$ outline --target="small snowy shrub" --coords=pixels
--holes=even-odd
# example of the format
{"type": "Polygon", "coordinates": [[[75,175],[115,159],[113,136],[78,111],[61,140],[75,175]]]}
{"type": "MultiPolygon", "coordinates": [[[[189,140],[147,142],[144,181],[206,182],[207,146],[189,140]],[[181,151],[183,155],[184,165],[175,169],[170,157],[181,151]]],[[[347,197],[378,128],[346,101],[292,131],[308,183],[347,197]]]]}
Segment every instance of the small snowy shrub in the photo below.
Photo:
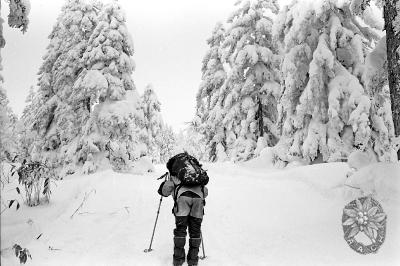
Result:
{"type": "MultiPolygon", "coordinates": [[[[25,192],[25,201],[28,206],[36,206],[40,204],[40,194],[44,195],[44,201],[49,202],[51,192],[50,187],[50,179],[55,177],[54,170],[38,162],[23,162],[21,166],[14,171],[13,174],[18,173],[18,182],[24,186],[25,192]]],[[[17,188],[18,193],[20,193],[19,188],[17,188]]]]}
{"type": "Polygon", "coordinates": [[[82,168],[82,172],[85,174],[90,174],[95,172],[97,168],[93,161],[86,161],[83,166],[82,168]]]}

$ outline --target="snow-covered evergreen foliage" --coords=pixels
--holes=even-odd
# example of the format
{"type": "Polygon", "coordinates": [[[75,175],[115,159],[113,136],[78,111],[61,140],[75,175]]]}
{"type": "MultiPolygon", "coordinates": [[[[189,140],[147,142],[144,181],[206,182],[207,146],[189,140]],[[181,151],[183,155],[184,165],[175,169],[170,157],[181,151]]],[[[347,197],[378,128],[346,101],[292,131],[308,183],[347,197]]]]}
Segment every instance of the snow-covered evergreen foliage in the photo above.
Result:
{"type": "Polygon", "coordinates": [[[138,121],[143,121],[143,114],[140,107],[139,96],[135,88],[131,75],[135,66],[131,57],[134,51],[132,39],[126,28],[125,16],[121,8],[115,1],[103,7],[99,14],[97,24],[90,37],[83,55],[84,68],[74,85],[75,97],[85,102],[88,107],[89,117],[84,126],[83,135],[78,144],[78,161],[96,168],[107,153],[110,161],[114,168],[121,169],[129,166],[129,161],[139,157],[135,146],[139,141],[139,136],[135,134],[136,127],[140,126],[138,121]],[[126,91],[130,91],[129,96],[126,91]]]}
{"type": "Polygon", "coordinates": [[[202,81],[196,97],[197,103],[196,114],[199,120],[198,123],[200,123],[199,130],[204,136],[206,140],[206,148],[209,154],[209,160],[213,161],[221,159],[217,156],[216,146],[219,146],[219,149],[225,150],[224,139],[224,131],[220,124],[222,121],[222,103],[223,95],[221,95],[221,88],[226,79],[226,73],[223,66],[221,55],[219,50],[224,38],[225,31],[221,23],[217,23],[212,33],[212,35],[207,41],[209,48],[204,57],[202,64],[202,81]]]}
{"type": "Polygon", "coordinates": [[[57,167],[61,166],[67,172],[78,165],[83,166],[83,172],[94,172],[107,159],[115,169],[129,168],[130,162],[141,155],[138,148],[140,128],[144,126],[140,98],[135,88],[131,75],[134,69],[132,40],[126,28],[125,17],[119,5],[115,1],[104,6],[98,2],[87,2],[83,0],[68,0],[64,6],[50,35],[50,42],[39,73],[38,91],[27,107],[24,121],[37,135],[31,148],[34,159],[43,161],[57,167]]]}
{"type": "Polygon", "coordinates": [[[38,91],[36,95],[37,99],[31,102],[31,106],[27,108],[32,110],[33,115],[28,115],[24,123],[31,126],[31,130],[37,131],[38,137],[35,142],[33,150],[35,159],[39,159],[56,166],[71,163],[67,155],[67,151],[70,147],[71,143],[79,136],[82,126],[82,122],[89,115],[80,113],[74,98],[72,91],[75,82],[84,65],[81,58],[86,48],[88,39],[96,24],[97,16],[97,11],[100,6],[95,6],[91,3],[87,3],[82,0],[69,0],[65,4],[49,37],[50,41],[44,60],[39,71],[38,91]]]}
{"type": "Polygon", "coordinates": [[[230,64],[231,70],[226,85],[229,90],[223,102],[226,113],[223,120],[224,127],[231,133],[226,142],[231,159],[236,160],[246,160],[254,156],[254,152],[259,137],[267,138],[271,145],[275,144],[278,136],[275,126],[277,117],[276,106],[279,93],[278,60],[277,51],[273,42],[271,32],[274,16],[278,11],[277,2],[272,0],[260,1],[244,1],[228,20],[228,26],[225,39],[222,45],[224,60],[230,64]]]}
{"type": "Polygon", "coordinates": [[[163,124],[162,129],[158,138],[160,154],[160,163],[166,163],[169,159],[170,158],[175,155],[176,148],[177,144],[177,138],[171,126],[167,125],[168,124],[163,124]]]}
{"type": "Polygon", "coordinates": [[[146,137],[145,141],[147,148],[147,153],[155,162],[160,162],[161,150],[160,150],[162,143],[161,135],[163,128],[163,122],[161,116],[161,104],[158,99],[153,87],[150,83],[146,87],[142,96],[141,96],[144,115],[144,124],[146,132],[146,137]]]}
{"type": "Polygon", "coordinates": [[[280,107],[281,115],[282,136],[275,150],[277,158],[283,161],[290,161],[298,157],[312,162],[320,153],[325,161],[337,161],[347,156],[354,146],[365,148],[371,145],[371,131],[370,120],[371,102],[368,91],[361,79],[365,69],[365,59],[373,44],[379,37],[372,28],[361,26],[350,9],[350,1],[335,1],[296,1],[281,11],[274,28],[274,34],[283,48],[283,58],[281,67],[282,75],[282,83],[280,107]]]}
{"type": "Polygon", "coordinates": [[[164,122],[161,115],[161,104],[159,101],[153,86],[149,83],[146,87],[141,98],[141,102],[143,110],[144,120],[143,125],[143,129],[140,134],[140,141],[144,144],[141,156],[142,155],[148,155],[154,163],[166,163],[171,156],[175,155],[176,141],[176,136],[171,127],[164,122]]]}
{"type": "Polygon", "coordinates": [[[370,121],[371,119],[372,132],[371,136],[372,146],[380,161],[386,162],[395,161],[397,157],[396,156],[394,126],[392,116],[388,83],[386,51],[386,39],[384,36],[372,51],[367,55],[365,65],[365,71],[362,78],[371,100],[370,121]]]}
{"type": "Polygon", "coordinates": [[[20,118],[17,124],[17,130],[19,146],[19,154],[20,161],[27,159],[31,156],[34,142],[37,136],[37,131],[31,130],[32,126],[31,124],[26,124],[33,122],[34,111],[38,109],[38,97],[35,97],[36,93],[34,88],[32,85],[29,90],[28,95],[25,101],[26,105],[20,118]]]}
{"type": "Polygon", "coordinates": [[[15,135],[16,131],[17,116],[13,112],[9,105],[9,101],[5,90],[2,86],[2,81],[0,81],[0,161],[9,160],[13,160],[17,153],[17,145],[18,147],[17,139],[15,135]]]}
{"type": "Polygon", "coordinates": [[[256,0],[258,1],[239,1],[237,10],[228,18],[225,33],[221,24],[217,26],[208,42],[210,48],[203,61],[203,79],[197,97],[197,114],[196,121],[199,125],[200,130],[205,136],[211,160],[224,160],[228,157],[234,160],[246,160],[254,156],[254,152],[257,146],[258,138],[263,137],[268,140],[270,146],[275,144],[279,136],[275,126],[277,117],[276,106],[279,93],[279,79],[278,72],[279,62],[276,48],[273,43],[271,31],[274,17],[278,10],[276,1],[256,0]]]}
{"type": "MultiPolygon", "coordinates": [[[[9,101],[4,88],[3,87],[3,77],[1,73],[3,69],[2,64],[1,50],[6,44],[3,34],[3,25],[4,21],[0,14],[0,161],[7,159],[14,159],[18,148],[16,134],[17,117],[9,106],[9,101]]],[[[9,7],[8,24],[11,27],[20,28],[22,32],[26,32],[29,21],[28,17],[30,10],[30,4],[29,0],[8,0],[9,7]]],[[[1,1],[0,3],[0,12],[1,10],[1,1]]]]}
{"type": "Polygon", "coordinates": [[[180,131],[177,135],[176,140],[177,138],[176,144],[177,144],[173,153],[175,154],[187,151],[191,155],[202,161],[209,161],[209,154],[206,147],[206,143],[205,136],[201,134],[198,128],[197,129],[198,125],[193,122],[185,129],[180,131]]]}
{"type": "Polygon", "coordinates": [[[21,28],[22,32],[26,32],[28,25],[29,21],[28,16],[30,12],[30,1],[28,0],[10,0],[9,3],[9,7],[10,11],[8,17],[8,23],[10,27],[21,28]]]}

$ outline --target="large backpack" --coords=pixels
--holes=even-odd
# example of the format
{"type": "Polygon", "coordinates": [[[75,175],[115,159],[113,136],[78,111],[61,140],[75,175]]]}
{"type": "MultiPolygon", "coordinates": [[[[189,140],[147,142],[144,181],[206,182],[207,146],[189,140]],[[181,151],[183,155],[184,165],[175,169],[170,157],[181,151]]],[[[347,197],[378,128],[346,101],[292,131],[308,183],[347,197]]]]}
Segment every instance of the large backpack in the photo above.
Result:
{"type": "Polygon", "coordinates": [[[209,178],[206,171],[202,169],[202,165],[198,161],[197,159],[190,155],[186,152],[175,155],[169,159],[166,166],[170,173],[170,175],[177,177],[181,181],[181,185],[192,187],[195,186],[205,186],[209,182],[209,178]]]}

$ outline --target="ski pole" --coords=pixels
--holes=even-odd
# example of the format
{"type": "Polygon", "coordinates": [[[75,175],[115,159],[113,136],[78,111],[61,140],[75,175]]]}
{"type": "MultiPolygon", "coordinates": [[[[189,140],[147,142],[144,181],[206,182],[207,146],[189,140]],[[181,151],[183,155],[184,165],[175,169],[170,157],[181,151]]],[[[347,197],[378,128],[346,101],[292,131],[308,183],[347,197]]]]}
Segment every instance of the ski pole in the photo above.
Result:
{"type": "MultiPolygon", "coordinates": [[[[149,248],[144,250],[145,253],[151,252],[152,250],[152,248],[151,248],[153,240],[156,227],[160,211],[161,204],[162,202],[163,196],[161,196],[160,199],[155,222],[153,229],[152,235],[150,243],[149,248]]],[[[167,180],[168,174],[168,172],[161,177],[165,177],[165,180],[167,180]]],[[[160,179],[162,178],[157,178],[160,179]]]]}
{"type": "Polygon", "coordinates": [[[145,253],[153,251],[152,250],[152,248],[151,248],[153,240],[156,227],[157,223],[160,210],[161,202],[162,204],[162,199],[163,197],[161,196],[159,203],[157,214],[155,222],[153,229],[152,235],[150,243],[149,248],[144,250],[145,253]]]}
{"type": "Polygon", "coordinates": [[[204,260],[206,258],[204,245],[202,233],[201,231],[201,240],[202,248],[203,256],[199,258],[202,260],[204,260]]]}

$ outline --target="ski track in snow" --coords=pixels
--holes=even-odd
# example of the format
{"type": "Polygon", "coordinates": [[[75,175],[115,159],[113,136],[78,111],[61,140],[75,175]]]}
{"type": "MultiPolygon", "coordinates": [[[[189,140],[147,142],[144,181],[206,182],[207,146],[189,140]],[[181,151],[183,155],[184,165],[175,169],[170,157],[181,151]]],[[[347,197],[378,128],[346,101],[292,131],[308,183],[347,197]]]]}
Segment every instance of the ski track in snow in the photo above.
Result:
{"type": "MultiPolygon", "coordinates": [[[[275,169],[250,169],[244,165],[222,164],[206,164],[210,177],[209,190],[202,229],[207,259],[199,261],[199,265],[361,265],[400,265],[400,257],[396,250],[400,243],[399,238],[393,236],[398,234],[400,221],[397,209],[389,204],[385,210],[396,214],[389,217],[387,238],[380,251],[375,255],[361,256],[349,248],[343,238],[341,223],[342,209],[348,201],[344,199],[342,185],[348,168],[342,163],[318,165],[281,170],[275,169]]],[[[88,176],[75,176],[59,182],[52,188],[53,194],[50,204],[32,208],[22,206],[19,211],[7,210],[1,217],[1,265],[19,265],[10,248],[15,243],[28,248],[33,260],[28,259],[27,265],[172,265],[172,231],[174,227],[174,218],[171,212],[173,202],[171,198],[163,198],[151,253],[143,252],[149,245],[160,197],[156,192],[160,183],[155,179],[165,172],[164,166],[159,165],[155,173],[140,175],[115,173],[109,170],[88,176]],[[70,218],[83,200],[85,192],[91,194],[78,212],[70,218]],[[28,225],[28,218],[34,222],[28,225]],[[35,240],[41,232],[41,238],[35,240]]],[[[3,196],[5,200],[14,198],[11,184],[3,196]]]]}

